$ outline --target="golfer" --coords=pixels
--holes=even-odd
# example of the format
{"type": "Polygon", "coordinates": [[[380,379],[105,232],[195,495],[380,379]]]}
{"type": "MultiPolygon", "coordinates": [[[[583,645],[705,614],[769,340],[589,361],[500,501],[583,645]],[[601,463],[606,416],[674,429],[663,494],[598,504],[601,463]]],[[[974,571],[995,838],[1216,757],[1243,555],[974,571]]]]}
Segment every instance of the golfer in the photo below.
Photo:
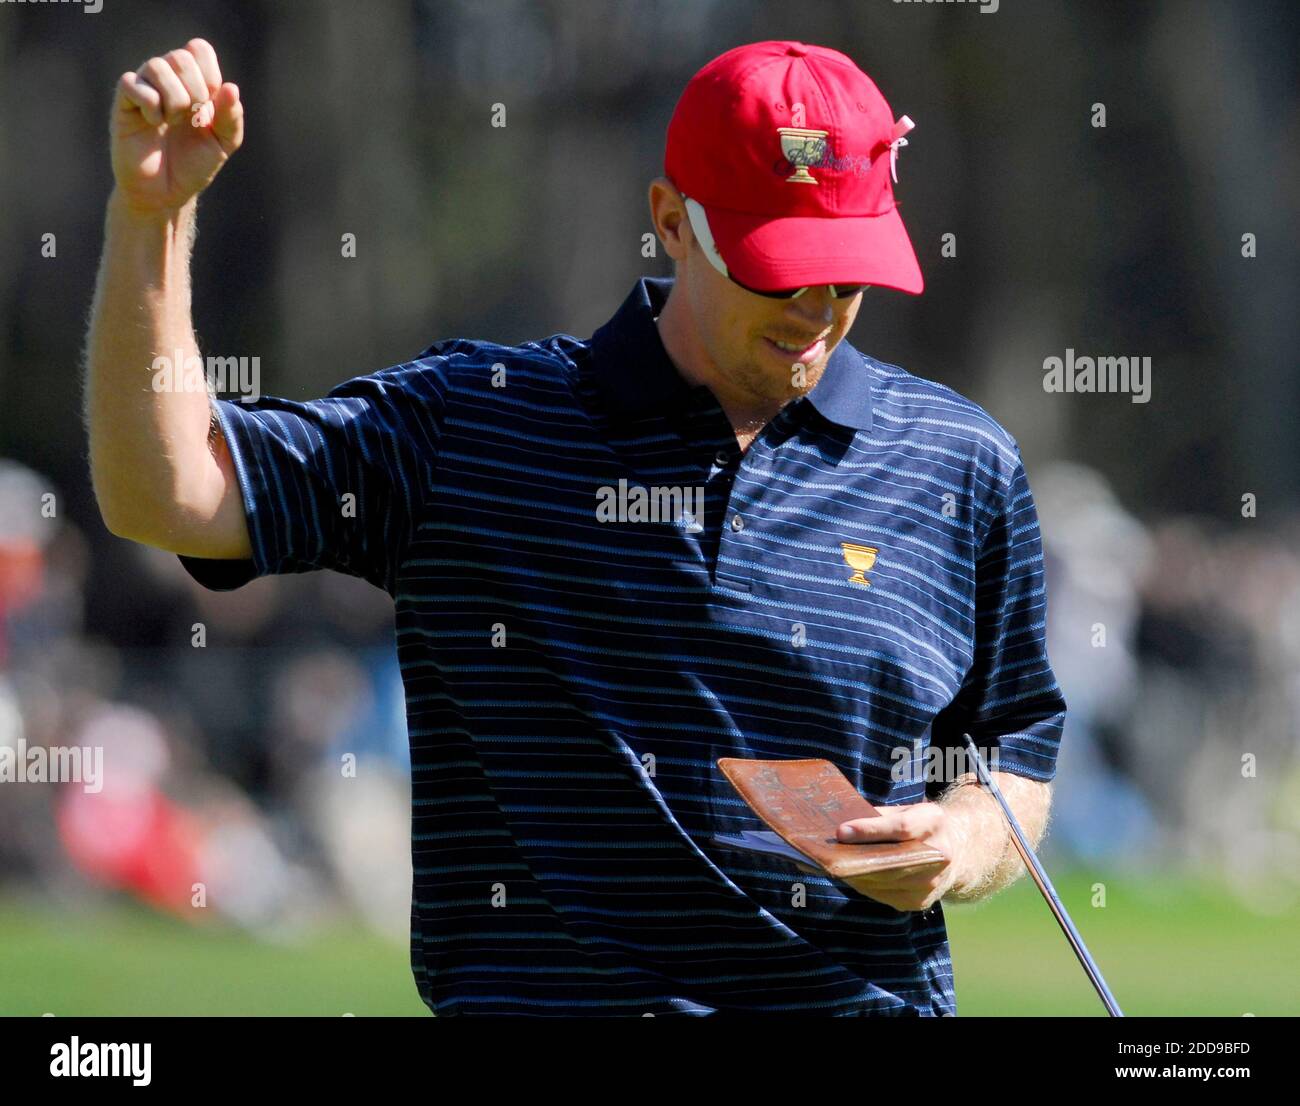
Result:
{"type": "Polygon", "coordinates": [[[120,77],[110,126],[114,179],[89,339],[86,408],[94,489],[105,524],[115,535],[177,553],[197,581],[220,591],[268,574],[330,569],[362,578],[391,594],[407,710],[413,788],[411,961],[420,996],[438,1015],[706,1015],[725,1011],[933,1017],[957,1012],[942,902],[985,898],[1023,872],[999,809],[969,771],[938,770],[971,734],[1025,831],[1036,843],[1045,828],[1065,705],[1045,651],[1046,594],[1036,513],[1016,440],[973,401],[857,350],[846,340],[864,295],[922,292],[922,276],[893,194],[912,120],[895,115],[873,82],[842,52],[786,40],[742,45],[712,60],[687,85],[668,126],[664,172],[648,185],[649,215],[675,276],[642,277],[590,338],[558,334],[514,346],[449,338],[400,365],[348,379],[317,401],[217,399],[166,358],[201,366],[191,320],[189,264],[198,197],[242,143],[246,109],[208,42],[196,39],[120,77]],[[717,768],[719,757],[831,760],[882,815],[840,825],[841,842],[918,841],[942,852],[945,864],[842,881],[713,839],[763,827],[717,768]]]}

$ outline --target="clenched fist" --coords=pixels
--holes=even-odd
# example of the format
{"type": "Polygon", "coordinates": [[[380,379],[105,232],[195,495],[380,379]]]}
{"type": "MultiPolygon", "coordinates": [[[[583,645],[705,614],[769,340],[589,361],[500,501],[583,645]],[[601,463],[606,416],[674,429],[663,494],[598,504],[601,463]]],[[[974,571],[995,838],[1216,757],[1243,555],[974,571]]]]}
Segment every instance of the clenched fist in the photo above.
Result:
{"type": "Polygon", "coordinates": [[[183,47],[149,59],[134,72],[125,73],[118,81],[110,126],[112,165],[118,191],[129,207],[139,213],[166,215],[175,212],[206,187],[243,140],[243,110],[236,84],[223,82],[215,50],[205,40],[194,38],[183,47]]]}

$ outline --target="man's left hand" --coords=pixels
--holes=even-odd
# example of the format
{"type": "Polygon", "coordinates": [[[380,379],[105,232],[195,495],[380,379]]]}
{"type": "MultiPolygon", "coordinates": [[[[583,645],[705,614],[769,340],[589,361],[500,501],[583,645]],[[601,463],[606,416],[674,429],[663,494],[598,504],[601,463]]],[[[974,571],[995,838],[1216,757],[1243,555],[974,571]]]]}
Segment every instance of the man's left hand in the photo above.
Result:
{"type": "Polygon", "coordinates": [[[916,868],[903,868],[850,878],[843,881],[860,893],[901,911],[919,911],[927,909],[941,898],[953,885],[959,874],[958,865],[962,858],[965,837],[959,825],[961,815],[938,803],[924,803],[878,807],[879,817],[852,820],[841,824],[837,834],[838,842],[849,843],[917,841],[935,848],[947,858],[946,863],[916,868]]]}

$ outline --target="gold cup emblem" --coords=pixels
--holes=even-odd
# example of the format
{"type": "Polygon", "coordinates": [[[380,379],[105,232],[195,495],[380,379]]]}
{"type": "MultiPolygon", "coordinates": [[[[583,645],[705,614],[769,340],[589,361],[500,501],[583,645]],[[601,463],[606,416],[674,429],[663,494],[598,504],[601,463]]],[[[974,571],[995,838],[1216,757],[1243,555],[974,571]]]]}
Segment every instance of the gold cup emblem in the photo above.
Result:
{"type": "Polygon", "coordinates": [[[864,574],[872,569],[876,561],[878,548],[850,543],[840,543],[846,563],[855,571],[849,578],[850,583],[867,587],[871,584],[866,578],[864,574]]]}
{"type": "Polygon", "coordinates": [[[797,167],[794,173],[785,179],[788,182],[810,183],[815,185],[819,183],[808,171],[808,166],[821,164],[826,156],[828,131],[814,129],[779,127],[778,131],[781,149],[786,160],[797,167]]]}

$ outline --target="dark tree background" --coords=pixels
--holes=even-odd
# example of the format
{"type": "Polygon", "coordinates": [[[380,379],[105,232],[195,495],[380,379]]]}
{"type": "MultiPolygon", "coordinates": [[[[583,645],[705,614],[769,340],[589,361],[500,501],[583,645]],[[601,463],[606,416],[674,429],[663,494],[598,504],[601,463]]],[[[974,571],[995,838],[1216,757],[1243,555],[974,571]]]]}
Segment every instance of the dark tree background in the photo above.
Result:
{"type": "Polygon", "coordinates": [[[662,169],[663,135],[677,96],[693,71],[726,47],[763,38],[796,38],[846,51],[918,125],[899,160],[899,197],[929,285],[920,298],[882,291],[868,295],[851,340],[871,354],[950,384],[983,403],[1021,440],[1028,461],[1071,455],[1101,468],[1136,514],[1193,510],[1234,519],[1240,494],[1255,491],[1264,514],[1295,504],[1300,487],[1296,304],[1296,25],[1294,4],[1279,2],[1077,3],[1005,0],[991,13],[971,4],[666,1],[640,3],[346,0],[317,3],[107,0],[97,15],[71,5],[0,5],[0,450],[52,476],[79,512],[89,506],[78,404],[80,350],[110,185],[105,124],[116,75],[196,34],[212,41],[248,107],[248,141],[201,204],[194,312],[204,353],[261,356],[264,391],[316,396],[344,378],[405,360],[437,338],[459,335],[514,341],[561,331],[586,336],[612,312],[637,274],[669,272],[665,258],[643,259],[647,181],[662,169]],[[1126,395],[1046,395],[1042,359],[1072,349],[1153,357],[1152,402],[1134,405],[1126,395]],[[341,257],[342,234],[357,235],[357,258],[341,257]],[[1257,235],[1258,257],[1243,259],[1241,236],[1257,235]],[[956,235],[956,258],[940,257],[943,234],[956,235]],[[1106,128],[1091,126],[1092,104],[1105,104],[1106,128]],[[56,235],[57,258],[40,255],[45,233],[56,235]],[[495,103],[506,105],[507,126],[490,125],[495,103]]]}

